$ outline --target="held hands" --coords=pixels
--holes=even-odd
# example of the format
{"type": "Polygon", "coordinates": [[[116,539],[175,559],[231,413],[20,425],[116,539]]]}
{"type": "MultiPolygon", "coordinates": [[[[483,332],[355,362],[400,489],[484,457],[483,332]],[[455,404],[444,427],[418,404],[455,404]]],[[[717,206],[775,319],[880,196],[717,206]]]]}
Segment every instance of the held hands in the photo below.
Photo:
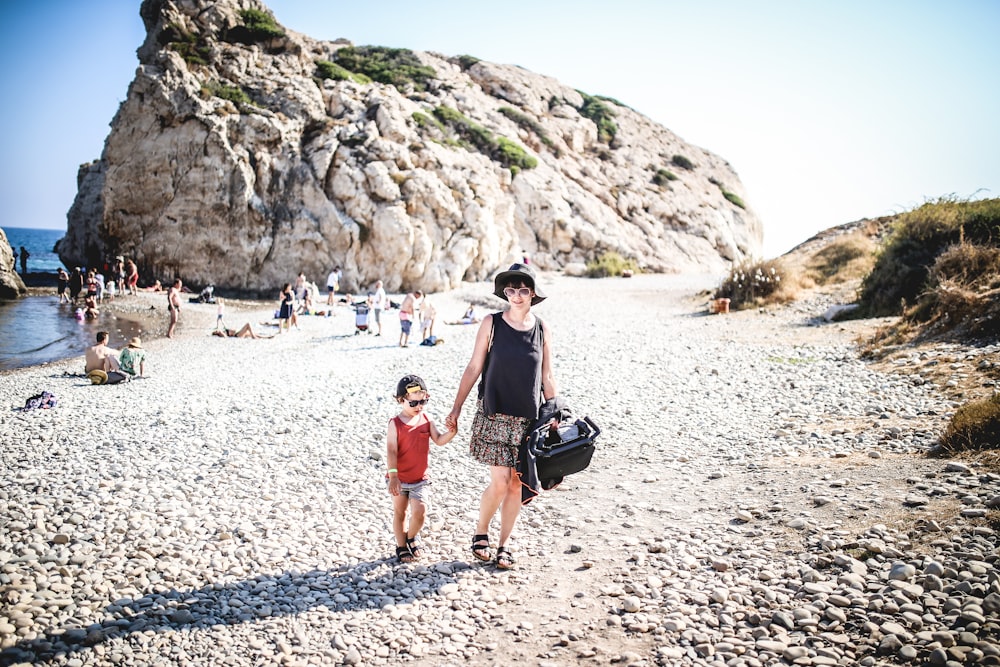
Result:
{"type": "Polygon", "coordinates": [[[458,419],[460,415],[460,411],[454,410],[448,414],[445,419],[445,425],[448,430],[452,431],[457,433],[458,427],[458,419]]]}

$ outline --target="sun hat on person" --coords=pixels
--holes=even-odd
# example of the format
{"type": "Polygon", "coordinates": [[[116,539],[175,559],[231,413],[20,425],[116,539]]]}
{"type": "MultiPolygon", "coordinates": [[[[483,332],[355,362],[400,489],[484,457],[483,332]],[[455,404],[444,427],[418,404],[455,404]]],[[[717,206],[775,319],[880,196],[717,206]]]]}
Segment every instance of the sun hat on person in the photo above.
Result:
{"type": "Polygon", "coordinates": [[[398,398],[405,398],[409,393],[423,392],[427,391],[426,385],[421,377],[412,374],[408,374],[399,380],[397,384],[395,396],[398,398]]]}
{"type": "Polygon", "coordinates": [[[534,272],[530,266],[520,263],[516,263],[511,265],[509,269],[496,275],[494,282],[494,295],[504,300],[508,300],[505,294],[503,293],[504,287],[511,279],[519,279],[523,280],[524,284],[530,286],[534,292],[531,305],[536,305],[547,298],[538,288],[534,272]]]}
{"type": "Polygon", "coordinates": [[[138,337],[134,337],[128,342],[128,347],[143,349],[141,339],[138,337]]]}

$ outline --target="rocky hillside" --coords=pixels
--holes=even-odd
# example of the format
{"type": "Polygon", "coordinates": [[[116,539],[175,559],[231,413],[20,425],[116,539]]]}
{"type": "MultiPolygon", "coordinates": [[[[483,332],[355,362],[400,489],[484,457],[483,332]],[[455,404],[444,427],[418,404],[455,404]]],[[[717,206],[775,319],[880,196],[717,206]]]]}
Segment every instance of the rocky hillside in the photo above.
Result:
{"type": "Polygon", "coordinates": [[[653,271],[718,270],[761,251],[762,225],[747,204],[743,187],[729,163],[613,100],[586,95],[553,79],[516,67],[457,57],[316,40],[283,28],[264,6],[254,0],[145,0],[140,10],[148,35],[138,52],[140,67],[116,116],[100,160],[80,167],[78,191],[58,253],[67,265],[92,264],[117,253],[134,257],[145,279],[181,277],[193,285],[210,284],[236,291],[271,291],[301,271],[319,282],[336,263],[344,269],[343,289],[358,290],[382,277],[388,289],[447,290],[463,280],[479,280],[526,253],[543,269],[557,269],[614,251],[653,271]]]}

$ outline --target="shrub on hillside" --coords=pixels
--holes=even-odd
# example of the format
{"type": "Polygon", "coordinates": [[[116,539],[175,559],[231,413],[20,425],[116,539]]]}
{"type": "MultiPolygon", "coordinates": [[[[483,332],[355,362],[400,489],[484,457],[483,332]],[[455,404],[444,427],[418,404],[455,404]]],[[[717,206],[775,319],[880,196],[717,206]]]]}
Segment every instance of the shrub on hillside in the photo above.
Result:
{"type": "Polygon", "coordinates": [[[732,268],[715,292],[714,298],[730,298],[730,309],[737,309],[760,306],[772,303],[786,302],[794,297],[784,265],[778,260],[751,261],[747,260],[732,268]]]}
{"type": "Polygon", "coordinates": [[[428,83],[437,75],[434,69],[421,63],[418,57],[408,49],[400,49],[376,46],[350,46],[338,49],[334,55],[334,62],[353,73],[363,74],[372,80],[394,86],[399,89],[411,84],[416,91],[426,90],[428,83]]]}
{"type": "Polygon", "coordinates": [[[625,271],[638,272],[638,267],[635,260],[623,258],[619,253],[612,251],[607,251],[598,258],[587,262],[586,266],[587,270],[586,275],[592,278],[596,278],[616,276],[621,276],[625,271]]]}
{"type": "Polygon", "coordinates": [[[521,127],[533,133],[538,136],[542,143],[550,148],[554,147],[554,143],[540,123],[527,115],[511,107],[505,106],[499,108],[498,111],[516,123],[521,127]]]}
{"type": "Polygon", "coordinates": [[[996,394],[988,398],[972,401],[960,407],[954,414],[940,439],[942,454],[953,455],[961,451],[992,449],[1000,448],[1000,395],[996,394]]]}
{"type": "Polygon", "coordinates": [[[243,9],[238,12],[244,24],[235,26],[226,31],[223,37],[226,41],[248,45],[265,42],[285,36],[285,32],[270,14],[264,11],[256,9],[243,9]]]}
{"type": "Polygon", "coordinates": [[[241,87],[228,85],[217,81],[213,81],[203,85],[201,89],[203,95],[208,96],[214,96],[231,102],[238,108],[245,105],[254,106],[252,100],[241,87]]]}
{"type": "Polygon", "coordinates": [[[663,168],[656,169],[656,171],[652,179],[653,183],[659,186],[663,186],[667,185],[671,181],[679,179],[673,172],[663,168]]]}
{"type": "MultiPolygon", "coordinates": [[[[433,114],[442,125],[449,127],[474,148],[485,155],[511,169],[512,175],[516,175],[521,169],[530,169],[537,166],[537,159],[530,155],[518,144],[502,136],[497,137],[489,130],[472,121],[457,110],[446,106],[440,106],[434,109],[433,114]]],[[[419,124],[421,121],[414,116],[419,124]]]]}
{"type": "Polygon", "coordinates": [[[972,202],[949,199],[942,199],[921,206],[898,216],[888,239],[872,270],[862,283],[858,314],[862,316],[885,316],[901,314],[905,304],[913,305],[921,294],[934,287],[930,282],[930,272],[938,257],[947,249],[960,243],[989,247],[1000,247],[1000,199],[984,200],[972,202]]]}
{"type": "Polygon", "coordinates": [[[579,113],[592,121],[597,125],[599,141],[609,144],[614,138],[617,132],[617,126],[613,119],[615,115],[614,111],[599,97],[587,95],[581,91],[577,91],[584,100],[582,106],[578,108],[579,113]]]}
{"type": "Polygon", "coordinates": [[[686,157],[682,155],[677,154],[672,157],[671,163],[676,166],[688,170],[692,170],[695,168],[695,164],[691,160],[686,157]]]}
{"type": "Polygon", "coordinates": [[[746,207],[742,199],[736,194],[724,189],[721,190],[723,195],[729,202],[742,209],[745,209],[746,207]]]}
{"type": "Polygon", "coordinates": [[[337,64],[326,60],[317,60],[315,63],[317,67],[317,77],[322,80],[328,79],[336,81],[347,80],[351,80],[361,84],[370,83],[371,80],[365,75],[351,72],[337,64]]]}

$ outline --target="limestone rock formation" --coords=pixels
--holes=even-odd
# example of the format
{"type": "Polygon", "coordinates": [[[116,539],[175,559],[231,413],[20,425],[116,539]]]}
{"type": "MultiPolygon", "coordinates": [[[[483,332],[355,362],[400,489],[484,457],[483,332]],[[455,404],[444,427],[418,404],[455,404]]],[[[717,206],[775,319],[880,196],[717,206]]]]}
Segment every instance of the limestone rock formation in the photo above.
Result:
{"type": "Polygon", "coordinates": [[[0,300],[13,300],[28,293],[26,287],[20,276],[16,272],[15,262],[12,249],[4,231],[0,228],[0,300]]]}
{"type": "Polygon", "coordinates": [[[211,284],[234,291],[270,293],[301,271],[319,282],[335,264],[344,268],[343,289],[357,292],[382,277],[388,289],[449,289],[463,280],[480,280],[527,253],[540,268],[553,270],[615,252],[653,271],[718,271],[761,250],[762,225],[747,204],[743,186],[729,164],[612,99],[589,97],[551,78],[516,67],[454,57],[317,40],[283,29],[257,0],[144,0],[140,11],[148,34],[138,53],[140,64],[98,161],[80,167],[78,195],[68,215],[68,232],[57,248],[66,265],[91,264],[120,253],[135,258],[144,280],[182,278],[191,285],[211,284]]]}

